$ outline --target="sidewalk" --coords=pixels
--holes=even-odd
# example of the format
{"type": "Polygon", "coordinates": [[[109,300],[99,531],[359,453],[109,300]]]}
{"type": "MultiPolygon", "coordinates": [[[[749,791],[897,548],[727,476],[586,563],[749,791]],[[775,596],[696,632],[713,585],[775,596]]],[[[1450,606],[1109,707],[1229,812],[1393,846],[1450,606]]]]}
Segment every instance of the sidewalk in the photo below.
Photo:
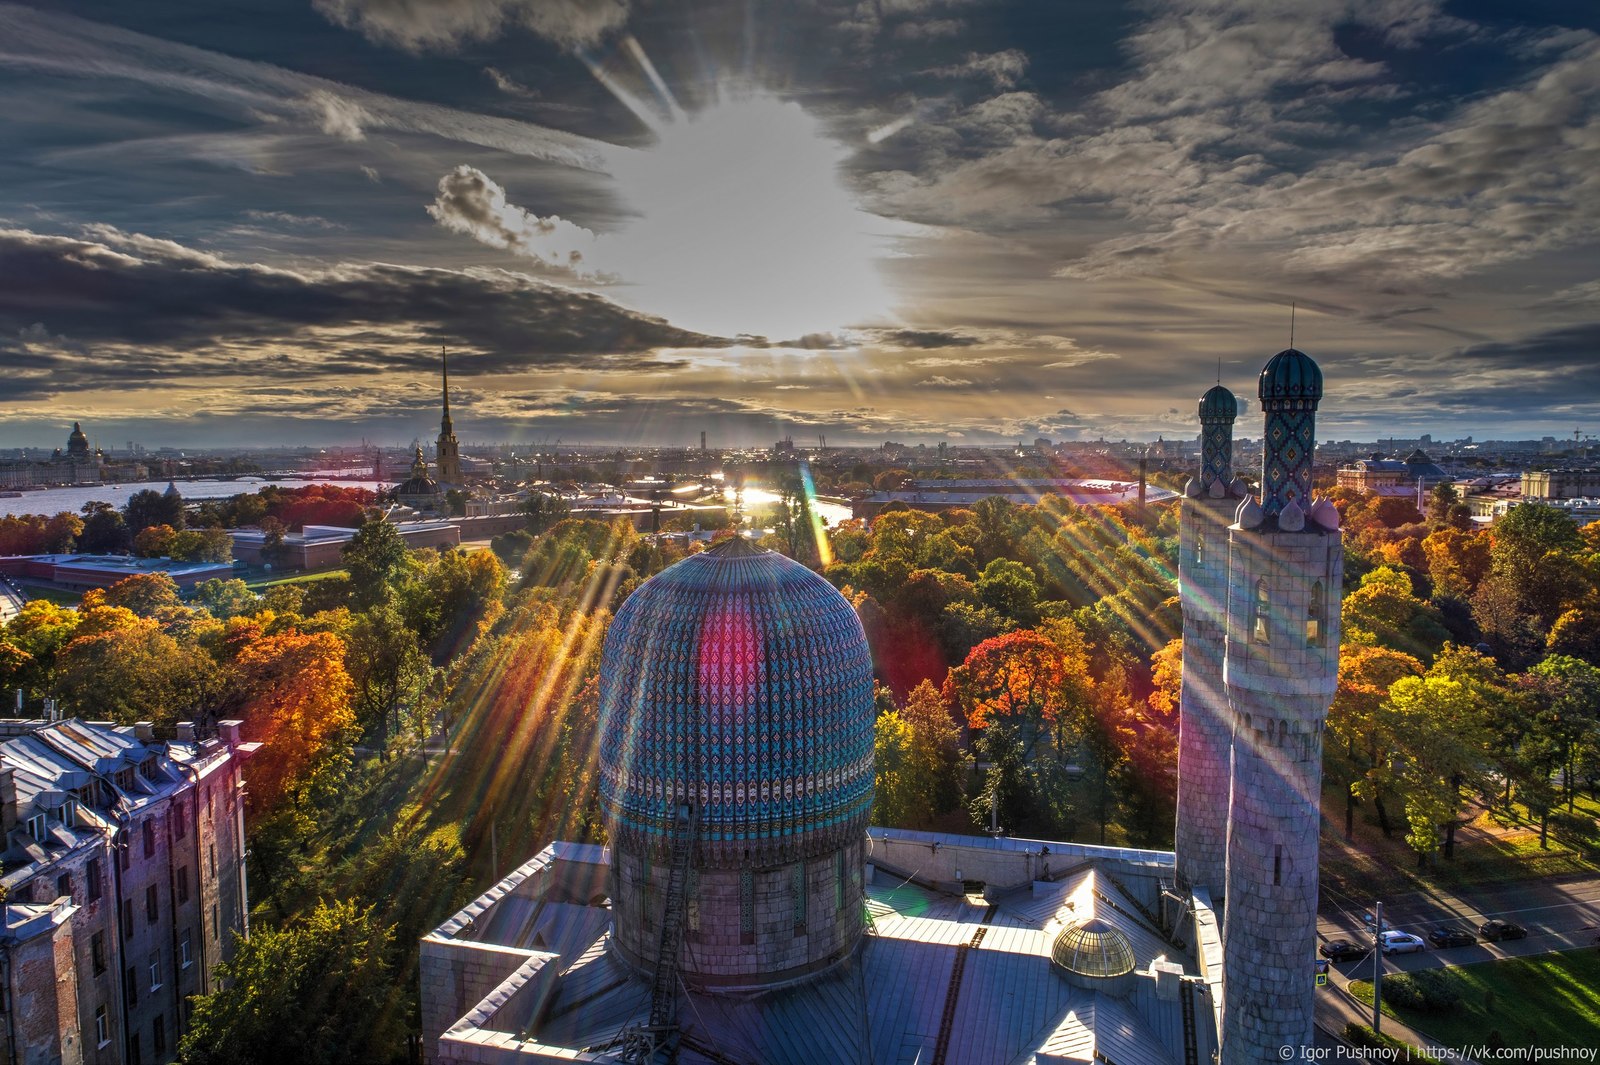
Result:
{"type": "MultiPolygon", "coordinates": [[[[1349,990],[1349,978],[1331,969],[1329,987],[1319,989],[1315,1015],[1318,1024],[1342,1037],[1346,1023],[1372,1024],[1372,1009],[1354,997],[1349,990]]],[[[1382,1019],[1380,1030],[1384,1035],[1401,1040],[1426,1052],[1431,1060],[1456,1062],[1465,1065],[1479,1065],[1473,1060],[1392,1017],[1385,1015],[1382,1019]]]]}

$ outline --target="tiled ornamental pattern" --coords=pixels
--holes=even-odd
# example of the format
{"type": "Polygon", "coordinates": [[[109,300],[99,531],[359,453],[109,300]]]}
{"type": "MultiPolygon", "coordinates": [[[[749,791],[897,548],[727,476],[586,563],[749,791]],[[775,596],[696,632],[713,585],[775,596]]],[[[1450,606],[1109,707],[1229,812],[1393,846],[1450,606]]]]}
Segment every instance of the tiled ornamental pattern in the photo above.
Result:
{"type": "Polygon", "coordinates": [[[696,864],[702,867],[768,867],[820,857],[859,842],[868,821],[873,794],[873,708],[871,661],[863,630],[851,605],[823,578],[788,558],[734,539],[670,567],[639,587],[618,611],[605,640],[600,677],[600,802],[614,846],[666,855],[668,810],[685,801],[701,809],[696,864]]]}
{"type": "Polygon", "coordinates": [[[1260,506],[1270,520],[1292,502],[1304,510],[1309,504],[1312,476],[1315,412],[1323,391],[1322,374],[1315,362],[1303,353],[1291,348],[1278,353],[1263,367],[1258,384],[1258,393],[1266,416],[1263,441],[1263,470],[1260,506]]]}

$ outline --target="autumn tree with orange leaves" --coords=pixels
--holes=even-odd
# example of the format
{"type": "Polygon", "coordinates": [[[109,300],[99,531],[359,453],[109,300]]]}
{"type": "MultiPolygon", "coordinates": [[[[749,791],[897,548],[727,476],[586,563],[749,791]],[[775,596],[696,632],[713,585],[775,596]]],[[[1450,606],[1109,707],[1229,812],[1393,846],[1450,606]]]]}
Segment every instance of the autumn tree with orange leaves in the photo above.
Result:
{"type": "Polygon", "coordinates": [[[345,645],[338,636],[328,632],[304,633],[294,631],[258,638],[242,648],[234,661],[245,739],[264,743],[249,765],[251,804],[259,810],[270,810],[285,802],[297,806],[314,797],[347,766],[355,717],[351,707],[352,683],[345,667],[345,645]]]}

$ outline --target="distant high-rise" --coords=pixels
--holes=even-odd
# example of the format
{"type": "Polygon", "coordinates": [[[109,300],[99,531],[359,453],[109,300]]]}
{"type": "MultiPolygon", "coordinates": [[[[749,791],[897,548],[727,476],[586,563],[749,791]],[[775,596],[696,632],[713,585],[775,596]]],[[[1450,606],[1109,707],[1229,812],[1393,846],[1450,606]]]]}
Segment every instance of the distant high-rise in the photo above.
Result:
{"type": "Polygon", "coordinates": [[[443,410],[436,451],[438,480],[448,484],[460,484],[462,479],[458,446],[450,416],[447,355],[441,348],[443,410]]]}

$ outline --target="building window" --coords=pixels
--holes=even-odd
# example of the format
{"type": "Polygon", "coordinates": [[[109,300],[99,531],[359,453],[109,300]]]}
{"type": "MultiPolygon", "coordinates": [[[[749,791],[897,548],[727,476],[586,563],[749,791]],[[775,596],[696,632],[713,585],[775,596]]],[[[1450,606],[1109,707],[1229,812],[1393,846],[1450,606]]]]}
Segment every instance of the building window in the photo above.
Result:
{"type": "Polygon", "coordinates": [[[845,905],[845,890],[846,860],[844,851],[839,851],[836,856],[835,881],[836,912],[843,912],[845,905]]]}
{"type": "Polygon", "coordinates": [[[95,1027],[97,1043],[97,1047],[102,1049],[110,1042],[109,1021],[105,1005],[96,1005],[95,1016],[95,1027]]]}
{"type": "Polygon", "coordinates": [[[1306,641],[1308,646],[1319,647],[1325,645],[1326,622],[1325,615],[1326,607],[1323,583],[1317,580],[1311,590],[1306,625],[1306,641]]]}
{"type": "Polygon", "coordinates": [[[129,1054],[128,1059],[129,1065],[142,1065],[142,1058],[139,1034],[136,1032],[130,1034],[129,1039],[129,1054]]]}
{"type": "Polygon", "coordinates": [[[186,928],[181,933],[179,944],[179,960],[181,968],[186,969],[192,964],[191,953],[191,934],[190,929],[186,928]]]}
{"type": "Polygon", "coordinates": [[[1265,577],[1257,581],[1256,590],[1252,638],[1255,642],[1263,644],[1269,643],[1269,632],[1268,617],[1270,602],[1270,597],[1265,577]]]}
{"type": "Polygon", "coordinates": [[[753,870],[743,868],[740,872],[739,890],[740,894],[740,940],[742,945],[752,945],[755,941],[753,885],[753,870]]]}
{"type": "Polygon", "coordinates": [[[209,847],[209,855],[210,871],[212,879],[215,880],[217,876],[216,852],[214,843],[208,845],[209,847]]]}
{"type": "Polygon", "coordinates": [[[28,818],[26,825],[26,830],[29,836],[36,842],[44,842],[47,830],[47,814],[40,813],[28,818]]]}
{"type": "Polygon", "coordinates": [[[138,982],[136,969],[131,966],[126,969],[125,976],[125,992],[128,1004],[130,1008],[137,1005],[138,997],[138,982]]]}
{"type": "Polygon", "coordinates": [[[100,861],[96,858],[88,863],[86,870],[87,884],[87,893],[89,901],[96,901],[102,896],[102,875],[100,861]]]}
{"type": "Polygon", "coordinates": [[[72,799],[68,799],[63,805],[61,813],[61,819],[63,824],[69,826],[77,826],[78,822],[78,805],[76,801],[72,799]]]}
{"type": "Polygon", "coordinates": [[[207,818],[211,820],[214,816],[213,801],[213,793],[214,789],[207,787],[202,790],[204,790],[207,818]]]}
{"type": "Polygon", "coordinates": [[[147,817],[141,827],[144,829],[144,857],[153,859],[156,855],[156,831],[147,817]]]}
{"type": "Polygon", "coordinates": [[[1203,569],[1206,564],[1206,537],[1204,531],[1197,529],[1194,542],[1194,565],[1196,569],[1203,569]]]}
{"type": "Polygon", "coordinates": [[[91,935],[91,952],[93,971],[94,975],[101,975],[106,969],[106,957],[103,932],[96,931],[91,935]]]}
{"type": "Polygon", "coordinates": [[[1274,885],[1281,885],[1282,865],[1282,845],[1275,846],[1273,873],[1273,881],[1274,885]]]}
{"type": "Polygon", "coordinates": [[[161,973],[161,955],[159,949],[150,952],[148,966],[150,981],[150,989],[153,993],[162,986],[161,973]]]}
{"type": "Polygon", "coordinates": [[[131,862],[131,848],[125,839],[118,847],[120,867],[125,872],[129,870],[131,862]]]}
{"type": "Polygon", "coordinates": [[[187,866],[178,868],[176,880],[178,901],[181,904],[187,902],[189,897],[189,876],[187,866]]]}
{"type": "Polygon", "coordinates": [[[146,909],[148,923],[155,924],[159,918],[159,906],[158,891],[156,885],[149,885],[146,892],[146,909]]]}
{"type": "Polygon", "coordinates": [[[214,940],[219,938],[220,921],[219,918],[219,908],[217,903],[213,903],[212,911],[212,919],[211,926],[214,940]]]}
{"type": "Polygon", "coordinates": [[[122,904],[122,933],[124,940],[131,939],[134,933],[134,916],[133,903],[131,899],[123,899],[122,904]]]}
{"type": "Polygon", "coordinates": [[[73,896],[72,879],[70,872],[63,872],[57,879],[57,897],[66,896],[73,896]]]}
{"type": "Polygon", "coordinates": [[[805,934],[807,925],[808,901],[806,866],[803,860],[795,866],[791,874],[791,889],[794,931],[796,936],[805,934]]]}
{"type": "Polygon", "coordinates": [[[185,838],[186,832],[186,827],[183,806],[173,805],[173,831],[176,839],[181,840],[185,838]]]}
{"type": "Polygon", "coordinates": [[[158,1059],[166,1053],[166,1030],[164,1014],[153,1017],[152,1026],[153,1046],[154,1052],[158,1059]]]}

